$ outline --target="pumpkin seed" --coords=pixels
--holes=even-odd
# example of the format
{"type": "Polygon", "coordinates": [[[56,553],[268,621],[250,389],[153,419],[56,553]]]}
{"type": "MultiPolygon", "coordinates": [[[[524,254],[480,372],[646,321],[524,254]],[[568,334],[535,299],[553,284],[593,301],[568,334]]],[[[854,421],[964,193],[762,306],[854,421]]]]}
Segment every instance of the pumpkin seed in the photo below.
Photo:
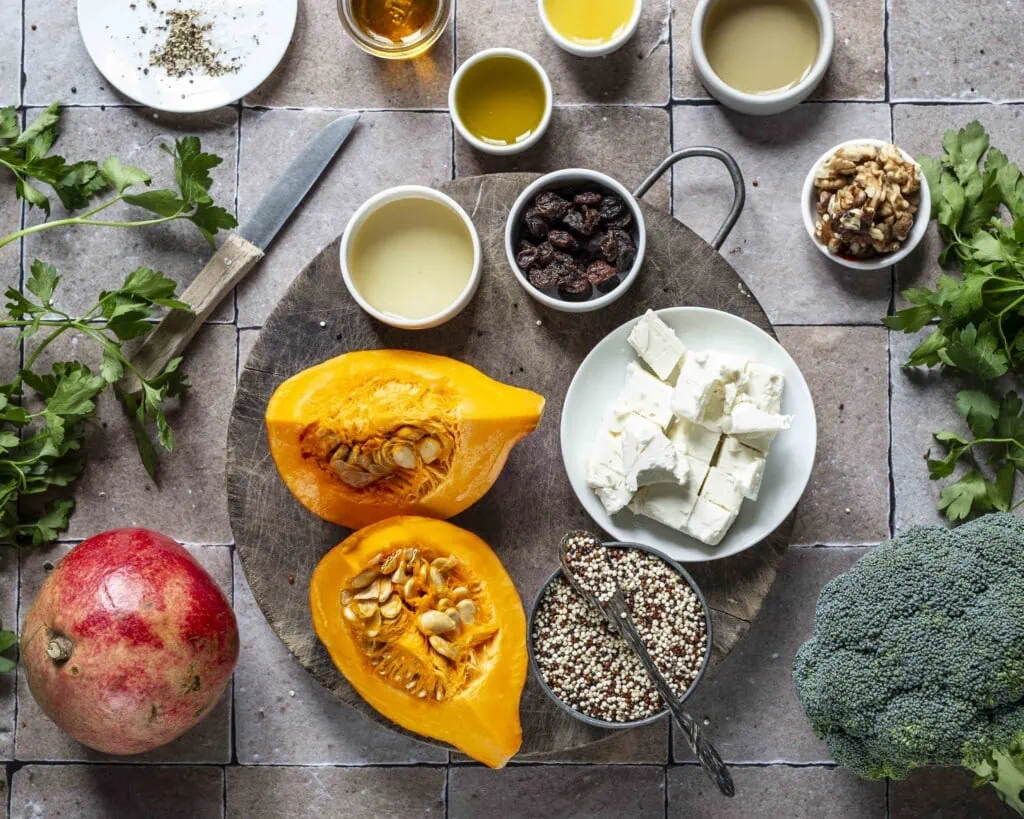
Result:
{"type": "Polygon", "coordinates": [[[444,613],[458,626],[462,623],[461,618],[459,612],[454,608],[447,608],[444,613]]]}
{"type": "Polygon", "coordinates": [[[429,636],[429,643],[436,652],[449,660],[456,661],[462,653],[457,646],[438,636],[429,636]]]}
{"type": "Polygon", "coordinates": [[[385,577],[378,581],[379,586],[377,598],[380,603],[383,603],[391,596],[393,588],[393,584],[391,580],[385,577]]]}
{"type": "Polygon", "coordinates": [[[350,589],[358,590],[363,589],[370,585],[378,577],[378,572],[373,568],[368,568],[355,576],[349,583],[350,589]]]}
{"type": "Polygon", "coordinates": [[[355,610],[361,619],[367,619],[372,618],[379,608],[375,600],[373,601],[359,601],[354,604],[355,610]]]}
{"type": "Polygon", "coordinates": [[[440,610],[446,610],[452,607],[452,602],[447,598],[442,598],[438,600],[437,607],[440,610]]]}
{"type": "Polygon", "coordinates": [[[403,607],[401,601],[397,595],[394,595],[380,606],[380,611],[383,617],[387,619],[393,619],[399,615],[403,607]]]}
{"type": "Polygon", "coordinates": [[[405,564],[404,559],[399,565],[397,570],[391,575],[391,581],[396,585],[402,586],[408,578],[405,572],[405,564]]]}
{"type": "Polygon", "coordinates": [[[410,548],[405,551],[404,556],[407,563],[411,564],[416,558],[418,554],[418,550],[414,548],[410,548]]]}
{"type": "Polygon", "coordinates": [[[381,615],[379,609],[377,609],[369,620],[364,633],[366,637],[376,637],[380,632],[382,624],[381,615]]]}
{"type": "Polygon", "coordinates": [[[435,610],[429,610],[420,615],[418,622],[419,629],[425,634],[432,635],[438,635],[447,633],[456,629],[457,625],[452,619],[442,612],[435,610]]]}
{"type": "Polygon", "coordinates": [[[398,566],[401,559],[401,551],[396,551],[383,560],[380,565],[380,573],[387,575],[393,573],[398,566]]]}
{"type": "Polygon", "coordinates": [[[429,575],[431,584],[436,591],[443,591],[446,586],[444,579],[441,573],[438,569],[431,567],[429,570],[429,575]]]}
{"type": "Polygon", "coordinates": [[[395,431],[394,436],[401,439],[414,442],[419,440],[424,437],[425,433],[421,430],[407,425],[405,425],[395,431]]]}
{"type": "Polygon", "coordinates": [[[380,586],[380,580],[377,579],[364,589],[358,592],[354,596],[354,600],[376,600],[378,597],[380,586]]]}
{"type": "Polygon", "coordinates": [[[348,590],[344,590],[341,595],[341,602],[343,606],[347,606],[352,600],[353,596],[352,592],[348,590]]]}
{"type": "Polygon", "coordinates": [[[454,589],[451,593],[452,599],[457,602],[469,596],[469,590],[463,586],[459,586],[454,589]]]}
{"type": "Polygon", "coordinates": [[[472,600],[466,599],[462,599],[456,606],[460,620],[467,624],[471,624],[475,622],[477,611],[477,606],[472,600]]]}
{"type": "Polygon", "coordinates": [[[419,455],[425,464],[431,464],[439,457],[442,451],[442,447],[439,441],[431,437],[424,437],[416,443],[416,448],[419,455]]]}
{"type": "Polygon", "coordinates": [[[357,623],[359,619],[358,615],[351,608],[346,606],[343,610],[343,615],[346,620],[351,623],[357,623]]]}
{"type": "Polygon", "coordinates": [[[416,453],[410,444],[401,443],[393,447],[391,451],[391,460],[398,466],[407,469],[414,469],[417,465],[416,453]]]}
{"type": "Polygon", "coordinates": [[[403,594],[406,599],[411,598],[417,587],[417,582],[416,578],[409,578],[404,585],[403,590],[403,594]]]}

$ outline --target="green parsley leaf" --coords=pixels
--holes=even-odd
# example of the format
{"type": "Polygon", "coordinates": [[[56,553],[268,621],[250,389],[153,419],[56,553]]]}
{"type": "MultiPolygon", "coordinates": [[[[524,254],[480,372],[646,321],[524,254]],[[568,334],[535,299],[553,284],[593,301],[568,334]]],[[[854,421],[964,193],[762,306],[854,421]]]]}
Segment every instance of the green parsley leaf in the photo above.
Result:
{"type": "Polygon", "coordinates": [[[178,196],[174,191],[166,189],[158,189],[144,192],[139,194],[130,194],[123,197],[125,202],[148,210],[162,217],[173,217],[186,213],[190,210],[189,205],[178,196]]]}
{"type": "Polygon", "coordinates": [[[118,158],[113,156],[106,159],[100,169],[102,176],[111,187],[119,193],[123,193],[127,188],[136,186],[140,184],[148,185],[152,182],[150,175],[136,167],[123,165],[118,158]]]}
{"type": "Polygon", "coordinates": [[[998,340],[991,331],[979,332],[972,323],[951,334],[944,350],[939,353],[940,359],[946,364],[977,376],[983,380],[991,380],[999,377],[1007,372],[1009,365],[1005,352],[1000,349],[998,340]]]}
{"type": "Polygon", "coordinates": [[[963,390],[957,393],[956,404],[958,413],[965,418],[974,436],[978,438],[987,437],[992,430],[996,420],[1000,414],[1000,402],[989,393],[981,390],[963,390]]]}
{"type": "Polygon", "coordinates": [[[52,304],[52,298],[61,278],[54,266],[35,259],[31,265],[29,278],[26,284],[26,288],[39,299],[42,306],[49,308],[52,304]]]}
{"type": "Polygon", "coordinates": [[[220,165],[222,161],[218,156],[202,152],[199,138],[193,136],[189,136],[175,142],[174,150],[165,145],[160,146],[164,151],[174,157],[175,177],[182,197],[186,202],[202,204],[212,202],[208,192],[213,183],[209,173],[211,169],[220,165]]]}
{"type": "Polygon", "coordinates": [[[984,478],[976,471],[972,470],[954,483],[944,487],[940,495],[939,508],[951,522],[965,520],[973,514],[982,511],[988,511],[991,507],[989,499],[989,488],[984,478]]]}

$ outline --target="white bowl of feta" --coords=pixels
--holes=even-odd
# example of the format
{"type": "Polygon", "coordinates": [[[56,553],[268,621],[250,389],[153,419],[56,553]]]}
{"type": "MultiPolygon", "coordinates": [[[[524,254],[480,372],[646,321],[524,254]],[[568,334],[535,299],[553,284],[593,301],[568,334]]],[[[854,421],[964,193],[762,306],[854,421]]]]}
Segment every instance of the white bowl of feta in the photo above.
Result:
{"type": "Polygon", "coordinates": [[[811,393],[797,365],[781,345],[755,325],[729,313],[698,307],[675,307],[641,316],[617,328],[596,345],[577,370],[565,398],[561,422],[561,446],[565,469],[579,501],[594,520],[618,541],[643,543],[679,562],[714,560],[741,552],[768,537],[793,511],[810,478],[816,450],[816,418],[811,393]]]}

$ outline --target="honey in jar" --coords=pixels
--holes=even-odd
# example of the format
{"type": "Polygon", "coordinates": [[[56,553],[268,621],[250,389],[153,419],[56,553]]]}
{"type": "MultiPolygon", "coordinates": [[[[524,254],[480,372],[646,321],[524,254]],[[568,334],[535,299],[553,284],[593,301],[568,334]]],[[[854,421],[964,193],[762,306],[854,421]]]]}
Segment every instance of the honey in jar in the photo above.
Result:
{"type": "Polygon", "coordinates": [[[429,30],[437,17],[440,0],[352,0],[351,8],[353,21],[365,36],[384,45],[397,46],[418,42],[429,30]]]}

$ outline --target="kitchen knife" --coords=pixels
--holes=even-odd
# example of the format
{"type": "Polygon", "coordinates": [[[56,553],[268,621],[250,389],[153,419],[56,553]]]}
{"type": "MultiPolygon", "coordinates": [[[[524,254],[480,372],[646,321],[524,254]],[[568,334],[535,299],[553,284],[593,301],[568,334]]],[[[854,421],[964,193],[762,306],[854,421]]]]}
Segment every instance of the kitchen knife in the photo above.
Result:
{"type": "MultiPolygon", "coordinates": [[[[168,361],[181,353],[204,322],[221,301],[262,258],[266,249],[311,189],[348,137],[359,119],[360,114],[350,114],[337,119],[325,127],[308,143],[264,196],[248,220],[235,232],[229,233],[212,258],[179,298],[191,306],[193,312],[171,311],[146,338],[133,358],[134,367],[147,379],[159,374],[168,361]]],[[[141,386],[136,381],[122,384],[125,391],[133,392],[141,386]]]]}

